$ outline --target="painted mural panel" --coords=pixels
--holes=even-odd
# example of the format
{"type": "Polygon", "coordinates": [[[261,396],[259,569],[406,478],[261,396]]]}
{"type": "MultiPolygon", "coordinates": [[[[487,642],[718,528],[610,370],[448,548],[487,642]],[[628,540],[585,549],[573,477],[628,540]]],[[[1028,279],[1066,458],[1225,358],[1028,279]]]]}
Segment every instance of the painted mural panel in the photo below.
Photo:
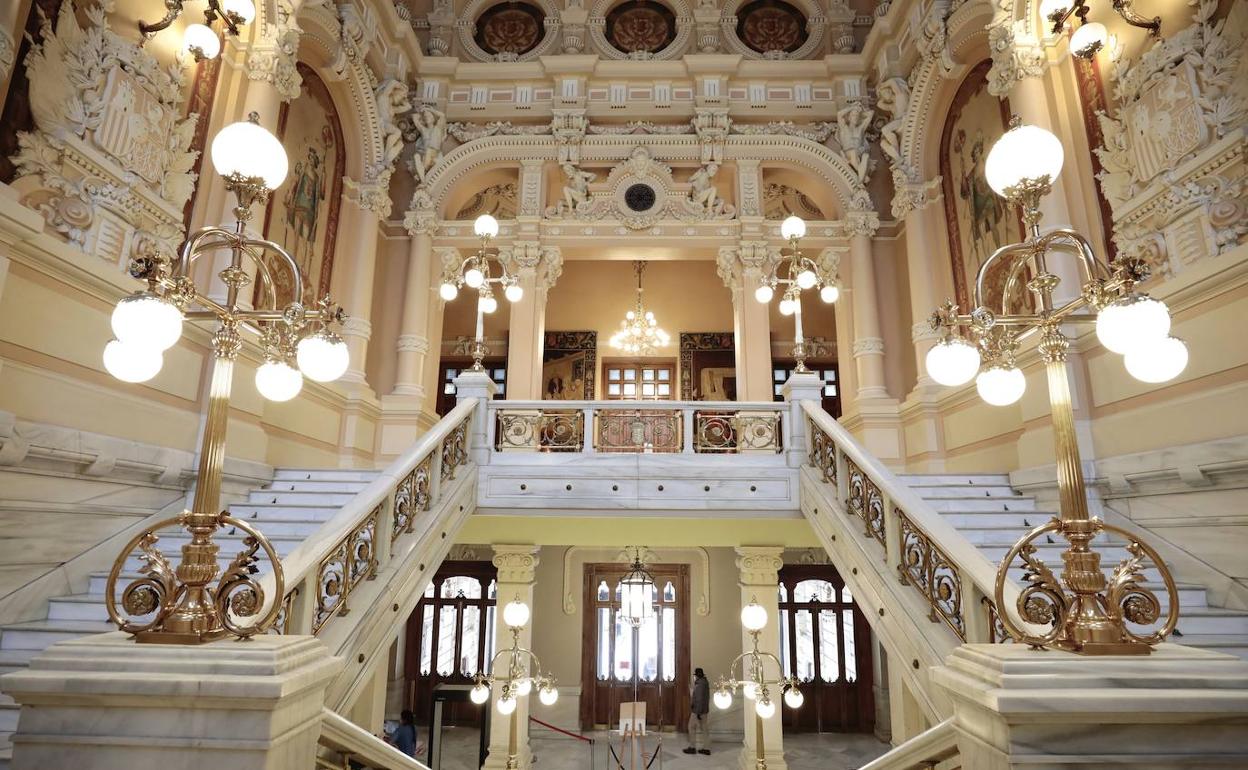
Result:
{"type": "MultiPolygon", "coordinates": [[[[998,247],[1023,240],[1023,228],[1018,214],[988,186],[984,171],[987,153],[1006,130],[1009,119],[1009,103],[990,94],[987,89],[987,74],[992,62],[986,60],[971,70],[956,93],[942,132],[940,163],[955,290],[958,304],[967,311],[975,305],[972,299],[973,287],[979,268],[998,247]]],[[[986,280],[984,305],[1000,311],[1008,270],[993,269],[986,280]]],[[[1014,292],[1010,307],[1026,299],[1021,292],[1014,292]]]]}
{"type": "MultiPolygon", "coordinates": [[[[304,281],[304,304],[311,304],[328,293],[334,261],[334,253],[345,163],[345,151],[340,121],[327,87],[312,69],[301,63],[297,67],[302,79],[300,95],[282,108],[279,117],[278,135],[288,155],[290,168],[286,181],[272,196],[266,215],[265,232],[267,238],[281,244],[297,262],[304,281]]],[[[269,266],[280,297],[289,296],[290,272],[271,260],[269,266]]]]}

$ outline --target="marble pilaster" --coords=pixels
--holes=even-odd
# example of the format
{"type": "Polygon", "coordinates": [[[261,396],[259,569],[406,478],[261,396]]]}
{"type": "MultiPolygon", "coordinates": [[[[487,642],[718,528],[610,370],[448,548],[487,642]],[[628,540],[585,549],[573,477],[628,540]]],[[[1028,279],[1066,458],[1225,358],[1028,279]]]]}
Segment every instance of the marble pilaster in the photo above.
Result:
{"type": "Polygon", "coordinates": [[[434,302],[432,233],[426,228],[418,228],[410,233],[410,245],[400,330],[396,348],[397,355],[395,385],[391,395],[423,401],[424,393],[422,375],[428,363],[432,346],[428,334],[427,324],[430,304],[434,302]]]}
{"type": "Polygon", "coordinates": [[[335,282],[334,299],[343,307],[349,318],[341,330],[350,352],[350,362],[347,371],[342,378],[343,383],[366,387],[366,366],[368,341],[371,335],[372,306],[376,260],[379,216],[367,201],[351,194],[351,184],[342,196],[342,225],[339,250],[343,257],[336,271],[341,280],[335,282]]]}
{"type": "Polygon", "coordinates": [[[854,331],[853,352],[858,376],[857,400],[887,399],[889,395],[885,385],[884,364],[884,342],[882,336],[872,240],[877,224],[873,218],[852,216],[849,222],[854,331]]]}
{"type": "Polygon", "coordinates": [[[770,326],[770,310],[768,305],[757,301],[754,295],[768,269],[768,248],[766,242],[742,242],[736,247],[722,247],[718,260],[718,272],[732,296],[734,325],[735,363],[739,401],[770,401],[772,396],[770,326]]]}
{"type": "MultiPolygon", "coordinates": [[[[769,546],[740,546],[736,548],[742,608],[753,601],[763,607],[767,614],[767,624],[759,634],[759,650],[779,654],[778,571],[783,565],[783,547],[769,546]]],[[[776,699],[777,711],[771,718],[761,721],[764,755],[769,770],[788,770],[783,747],[783,720],[781,710],[785,708],[780,692],[774,692],[771,696],[776,699]]],[[[754,710],[752,701],[746,701],[743,709],[744,723],[744,741],[738,765],[743,770],[753,770],[756,766],[759,719],[754,710]]],[[[742,626],[742,650],[746,652],[753,650],[753,638],[742,626]]],[[[767,666],[767,678],[780,675],[772,666],[767,666]]],[[[732,676],[741,676],[741,671],[735,671],[732,676]]]]}
{"type": "MultiPolygon", "coordinates": [[[[509,650],[512,645],[512,632],[501,620],[503,606],[517,599],[532,609],[536,568],[540,560],[540,545],[493,545],[494,554],[492,561],[497,570],[497,599],[499,608],[495,634],[495,650],[509,650]]],[[[508,753],[509,731],[508,718],[499,714],[493,700],[487,705],[491,722],[489,753],[481,770],[501,770],[506,767],[508,753]]],[[[528,726],[530,699],[536,695],[534,691],[530,696],[518,698],[514,717],[517,723],[517,755],[520,769],[525,770],[531,766],[532,756],[529,745],[528,726]]],[[[519,631],[519,646],[531,649],[533,624],[537,618],[531,615],[530,622],[519,631]]]]}

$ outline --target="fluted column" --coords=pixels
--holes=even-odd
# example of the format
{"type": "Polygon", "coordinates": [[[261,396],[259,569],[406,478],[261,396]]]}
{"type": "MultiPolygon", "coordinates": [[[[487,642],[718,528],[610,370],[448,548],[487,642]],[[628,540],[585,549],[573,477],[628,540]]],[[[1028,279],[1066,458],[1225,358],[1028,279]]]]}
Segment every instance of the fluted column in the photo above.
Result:
{"type": "Polygon", "coordinates": [[[338,254],[343,255],[335,271],[342,281],[336,281],[335,299],[343,306],[348,316],[341,332],[350,350],[350,364],[342,379],[346,383],[362,385],[366,383],[367,346],[371,333],[372,306],[379,220],[377,212],[370,207],[370,198],[362,200],[352,193],[353,186],[348,179],[347,190],[343,193],[341,209],[343,225],[338,254]]]}
{"type": "Polygon", "coordinates": [[[402,314],[396,348],[396,378],[392,395],[410,397],[421,401],[425,392],[421,378],[432,346],[427,335],[430,304],[435,301],[433,282],[433,250],[431,221],[421,219],[409,223],[410,242],[402,314]]]}
{"type": "Polygon", "coordinates": [[[542,366],[546,304],[549,291],[554,285],[562,271],[562,255],[557,247],[544,246],[536,242],[517,242],[509,249],[504,249],[501,255],[510,272],[518,278],[525,294],[519,302],[510,303],[507,372],[507,398],[514,400],[539,400],[542,395],[542,366]]]}
{"type": "MultiPolygon", "coordinates": [[[[780,648],[778,599],[778,571],[783,565],[783,548],[775,546],[740,546],[736,548],[742,608],[753,602],[761,606],[767,613],[767,623],[759,635],[759,650],[779,656],[780,648]]],[[[776,714],[762,722],[763,747],[768,770],[787,770],[783,747],[783,699],[780,691],[772,691],[771,696],[777,706],[776,714]]],[[[746,699],[743,703],[744,744],[740,754],[739,767],[743,770],[752,770],[756,767],[758,722],[753,702],[746,699]]],[[[753,650],[753,639],[742,625],[741,632],[743,653],[753,650]]],[[[779,672],[771,665],[766,665],[767,678],[778,678],[779,672]]],[[[739,669],[730,675],[740,678],[742,673],[739,669]]]]}
{"type": "MultiPolygon", "coordinates": [[[[534,623],[542,621],[533,613],[535,572],[539,559],[540,545],[493,545],[494,555],[492,561],[497,570],[497,595],[498,608],[495,626],[495,649],[499,651],[510,649],[512,645],[512,632],[502,621],[503,606],[517,599],[527,605],[532,613],[530,621],[519,633],[519,646],[532,649],[532,630],[534,623]]],[[[491,721],[489,753],[482,770],[503,770],[507,764],[509,736],[509,717],[499,714],[495,705],[499,689],[495,686],[490,702],[485,706],[491,721]]],[[[527,768],[532,764],[528,736],[529,700],[537,694],[535,690],[530,696],[518,698],[514,714],[517,722],[517,754],[520,768],[527,768]]],[[[501,656],[499,665],[505,665],[507,656],[501,656]]]]}
{"type": "Polygon", "coordinates": [[[736,247],[721,247],[718,259],[718,272],[732,296],[734,324],[735,365],[737,377],[737,399],[743,401],[772,401],[770,322],[769,305],[757,301],[754,296],[755,291],[766,276],[768,248],[766,242],[742,242],[736,247]]]}
{"type": "Polygon", "coordinates": [[[881,330],[872,241],[872,237],[878,227],[878,220],[873,213],[856,212],[849,216],[847,226],[850,238],[851,278],[854,323],[853,352],[858,378],[857,400],[888,398],[884,373],[884,342],[881,330]]]}

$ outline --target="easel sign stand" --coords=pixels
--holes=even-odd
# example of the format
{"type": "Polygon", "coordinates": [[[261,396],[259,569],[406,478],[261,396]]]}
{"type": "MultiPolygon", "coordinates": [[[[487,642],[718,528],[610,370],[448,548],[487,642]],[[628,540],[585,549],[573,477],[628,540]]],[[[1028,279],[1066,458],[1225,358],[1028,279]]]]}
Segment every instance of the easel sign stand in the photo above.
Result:
{"type": "Polygon", "coordinates": [[[612,758],[618,770],[649,770],[657,758],[659,770],[663,767],[661,746],[662,742],[661,734],[656,734],[656,744],[654,752],[647,759],[644,742],[647,735],[646,722],[646,703],[641,701],[620,704],[619,730],[620,744],[618,752],[612,749],[612,758]]]}

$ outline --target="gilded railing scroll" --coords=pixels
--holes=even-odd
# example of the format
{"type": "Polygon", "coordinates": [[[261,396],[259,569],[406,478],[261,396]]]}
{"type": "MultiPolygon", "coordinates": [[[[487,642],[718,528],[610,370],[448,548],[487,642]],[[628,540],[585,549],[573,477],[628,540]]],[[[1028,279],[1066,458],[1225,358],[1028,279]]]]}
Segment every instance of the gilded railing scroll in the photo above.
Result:
{"type": "Polygon", "coordinates": [[[580,452],[583,448],[584,430],[583,425],[584,415],[580,410],[497,410],[496,440],[494,446],[496,451],[580,452]]]}
{"type": "Polygon", "coordinates": [[[846,461],[849,480],[849,510],[863,520],[866,534],[871,535],[882,545],[887,545],[883,497],[879,489],[863,471],[851,460],[846,461]]]}
{"type": "Polygon", "coordinates": [[[460,422],[443,441],[441,448],[441,476],[443,480],[451,480],[455,478],[456,469],[467,462],[468,457],[467,450],[467,422],[460,422]]]}
{"type": "Polygon", "coordinates": [[[391,541],[392,545],[403,534],[411,534],[418,515],[429,510],[432,500],[432,473],[433,457],[431,455],[424,458],[400,483],[395,492],[393,504],[394,508],[391,541]]]}
{"type": "Polygon", "coordinates": [[[681,448],[681,422],[679,414],[670,411],[645,409],[601,409],[596,412],[597,424],[596,449],[601,452],[679,452],[681,448]]]}
{"type": "Polygon", "coordinates": [[[962,581],[957,569],[939,547],[899,509],[893,509],[899,524],[901,543],[901,563],[898,568],[902,581],[918,590],[931,606],[930,618],[934,621],[942,618],[962,640],[966,640],[966,627],[962,612],[962,581]]]}
{"type": "Polygon", "coordinates": [[[778,413],[744,411],[726,412],[718,411],[697,411],[694,415],[694,448],[696,453],[740,453],[779,452],[783,450],[782,420],[778,413]]]}
{"type": "Polygon", "coordinates": [[[317,577],[318,590],[317,601],[313,624],[313,633],[317,633],[328,620],[336,615],[344,615],[349,612],[347,601],[352,591],[364,580],[372,577],[375,573],[377,562],[374,545],[382,508],[380,504],[339,542],[321,562],[317,577]]]}

